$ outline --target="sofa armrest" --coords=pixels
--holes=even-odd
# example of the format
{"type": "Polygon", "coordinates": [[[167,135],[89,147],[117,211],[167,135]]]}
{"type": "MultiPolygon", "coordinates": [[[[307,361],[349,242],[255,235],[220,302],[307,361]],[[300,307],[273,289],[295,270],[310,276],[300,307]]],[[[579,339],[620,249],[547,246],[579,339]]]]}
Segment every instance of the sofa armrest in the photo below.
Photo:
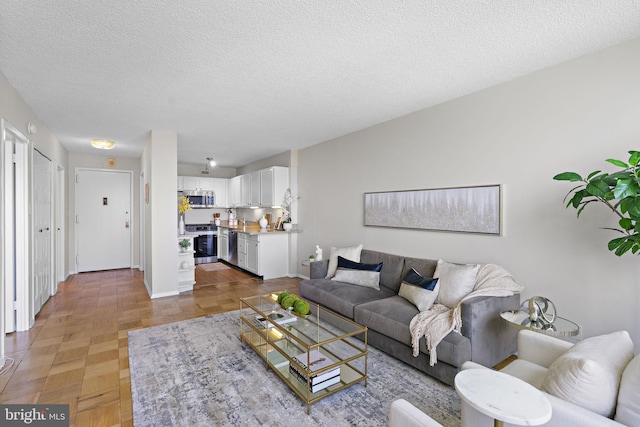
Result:
{"type": "Polygon", "coordinates": [[[328,270],[328,260],[321,260],[319,261],[314,261],[310,262],[310,279],[316,279],[325,278],[327,274],[328,270]]]}
{"type": "Polygon", "coordinates": [[[501,311],[518,309],[520,305],[520,295],[516,294],[508,297],[498,297],[482,296],[463,301],[461,309],[462,323],[461,334],[471,340],[471,360],[482,365],[492,367],[517,351],[517,329],[508,325],[500,316],[501,311]]]}
{"type": "Polygon", "coordinates": [[[403,399],[397,399],[391,403],[389,415],[389,427],[443,427],[439,423],[435,421],[430,417],[407,401],[403,399]]]}

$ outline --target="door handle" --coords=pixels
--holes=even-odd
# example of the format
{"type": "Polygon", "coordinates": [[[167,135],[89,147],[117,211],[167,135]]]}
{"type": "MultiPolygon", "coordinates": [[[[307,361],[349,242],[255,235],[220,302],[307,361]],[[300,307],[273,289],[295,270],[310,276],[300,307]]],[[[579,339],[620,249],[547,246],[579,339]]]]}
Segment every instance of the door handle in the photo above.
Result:
{"type": "Polygon", "coordinates": [[[125,228],[129,228],[129,220],[127,220],[129,219],[125,220],[125,228]]]}

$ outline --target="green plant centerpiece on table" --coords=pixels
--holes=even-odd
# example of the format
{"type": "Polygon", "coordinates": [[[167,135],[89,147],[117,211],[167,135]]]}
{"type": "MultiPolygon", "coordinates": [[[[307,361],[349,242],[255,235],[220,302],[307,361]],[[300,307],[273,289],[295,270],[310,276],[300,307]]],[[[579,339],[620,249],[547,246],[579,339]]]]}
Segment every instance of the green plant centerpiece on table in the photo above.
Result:
{"type": "Polygon", "coordinates": [[[624,236],[610,240],[608,244],[609,250],[620,256],[630,251],[637,255],[640,249],[640,151],[629,151],[630,156],[628,162],[613,159],[609,159],[605,161],[623,169],[610,174],[603,173],[599,170],[592,172],[584,178],[580,174],[573,172],[564,172],[553,177],[556,180],[582,183],[569,191],[564,200],[567,208],[571,206],[577,210],[578,218],[586,206],[594,202],[600,202],[606,205],[618,218],[619,228],[606,228],[620,233],[624,236]]]}
{"type": "Polygon", "coordinates": [[[277,302],[283,308],[287,310],[291,309],[295,313],[305,316],[310,314],[310,307],[308,303],[294,294],[291,294],[283,290],[278,296],[277,302]]]}

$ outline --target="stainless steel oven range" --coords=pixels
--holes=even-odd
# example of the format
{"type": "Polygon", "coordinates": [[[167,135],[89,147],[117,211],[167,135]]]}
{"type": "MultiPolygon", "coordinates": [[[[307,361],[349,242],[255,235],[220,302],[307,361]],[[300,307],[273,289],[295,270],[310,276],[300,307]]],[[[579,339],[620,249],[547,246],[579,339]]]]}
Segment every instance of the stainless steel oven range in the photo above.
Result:
{"type": "Polygon", "coordinates": [[[218,232],[216,226],[211,224],[192,224],[185,226],[185,231],[198,234],[198,236],[194,237],[194,251],[195,249],[194,260],[195,264],[210,263],[218,262],[217,255],[217,236],[218,232]]]}

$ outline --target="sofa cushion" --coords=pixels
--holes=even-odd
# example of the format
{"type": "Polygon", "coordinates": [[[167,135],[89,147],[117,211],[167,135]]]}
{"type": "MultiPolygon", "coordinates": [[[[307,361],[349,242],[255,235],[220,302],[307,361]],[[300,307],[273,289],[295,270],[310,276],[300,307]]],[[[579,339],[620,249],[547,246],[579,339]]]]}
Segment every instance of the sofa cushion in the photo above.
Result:
{"type": "Polygon", "coordinates": [[[628,332],[620,331],[600,336],[591,337],[577,343],[554,361],[550,366],[542,383],[542,389],[548,393],[606,417],[612,417],[616,407],[616,402],[622,373],[629,362],[633,357],[634,346],[628,332]]]}
{"type": "Polygon", "coordinates": [[[362,244],[358,245],[344,248],[331,247],[328,267],[327,274],[326,278],[332,278],[337,268],[338,256],[348,259],[355,262],[359,262],[362,249],[362,244]]]}
{"type": "Polygon", "coordinates": [[[337,268],[360,270],[367,271],[371,271],[380,272],[382,268],[383,263],[366,264],[352,261],[342,257],[343,256],[338,256],[338,261],[337,268]]]}
{"type": "Polygon", "coordinates": [[[328,279],[302,280],[299,285],[299,292],[302,298],[321,305],[350,319],[354,318],[354,308],[356,305],[379,299],[382,299],[394,295],[394,292],[386,288],[382,287],[378,290],[361,286],[353,285],[328,279]]]}
{"type": "Polygon", "coordinates": [[[380,271],[374,271],[355,269],[350,269],[338,268],[335,273],[333,278],[331,278],[332,281],[336,281],[354,285],[362,286],[372,288],[378,290],[380,289],[379,285],[380,275],[380,271]]]}
{"type": "Polygon", "coordinates": [[[499,371],[511,375],[528,383],[536,388],[540,389],[547,372],[547,368],[523,359],[515,359],[499,371]]]}
{"type": "Polygon", "coordinates": [[[393,291],[394,294],[397,294],[403,277],[404,263],[404,257],[402,256],[362,249],[359,263],[374,264],[384,263],[380,273],[380,285],[393,291]]]}
{"type": "Polygon", "coordinates": [[[399,295],[416,306],[419,311],[425,311],[430,309],[434,303],[437,297],[439,289],[438,283],[438,279],[434,279],[429,277],[425,277],[421,275],[412,268],[405,277],[400,287],[399,295]]]}
{"type": "MultiPolygon", "coordinates": [[[[355,307],[354,312],[354,321],[367,326],[368,328],[388,337],[411,348],[411,336],[409,325],[414,316],[418,313],[418,309],[412,304],[400,296],[396,295],[386,298],[364,303],[355,307]]],[[[467,337],[452,331],[440,343],[437,347],[438,360],[456,367],[460,367],[464,361],[471,360],[471,342],[467,337]]],[[[420,341],[420,351],[427,355],[426,341],[423,337],[420,341]]]]}
{"type": "Polygon", "coordinates": [[[480,265],[476,264],[456,264],[447,262],[442,260],[438,260],[436,269],[433,276],[439,279],[440,288],[437,302],[449,308],[453,308],[467,295],[473,290],[480,265]]]}
{"type": "Polygon", "coordinates": [[[622,375],[618,396],[615,418],[616,421],[628,426],[637,425],[640,421],[640,354],[635,356],[633,360],[626,366],[622,375]]]}

